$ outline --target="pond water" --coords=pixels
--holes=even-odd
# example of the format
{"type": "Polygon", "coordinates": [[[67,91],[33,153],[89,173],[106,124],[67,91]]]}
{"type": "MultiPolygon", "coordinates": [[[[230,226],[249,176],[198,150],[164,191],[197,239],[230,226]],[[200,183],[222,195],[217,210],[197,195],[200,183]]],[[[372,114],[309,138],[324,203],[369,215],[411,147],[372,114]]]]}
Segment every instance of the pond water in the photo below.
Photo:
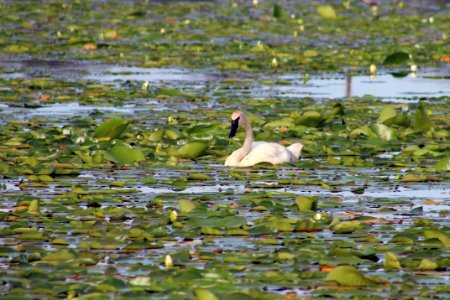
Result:
{"type": "MultiPolygon", "coordinates": [[[[222,165],[224,156],[237,146],[219,136],[215,151],[194,161],[181,159],[167,164],[168,155],[153,155],[144,165],[123,167],[112,164],[97,165],[82,155],[94,156],[95,147],[79,141],[62,145],[55,155],[72,167],[72,163],[80,165],[79,174],[68,176],[56,176],[48,183],[30,179],[37,160],[28,162],[22,151],[48,140],[77,139],[65,136],[55,128],[71,126],[74,132],[80,130],[84,139],[86,132],[71,123],[85,118],[99,123],[105,118],[120,117],[134,121],[133,130],[141,132],[131,140],[150,152],[182,145],[177,139],[166,138],[156,143],[145,142],[145,133],[161,127],[175,130],[173,134],[188,135],[183,131],[199,124],[213,125],[225,132],[229,123],[220,115],[222,108],[229,110],[248,105],[257,107],[259,115],[278,110],[296,108],[297,101],[303,105],[317,105],[338,100],[345,105],[349,102],[367,101],[355,109],[357,115],[367,107],[379,109],[385,102],[406,108],[423,97],[442,106],[441,97],[450,97],[450,80],[446,69],[426,69],[398,78],[384,70],[374,77],[362,71],[333,74],[311,74],[305,82],[303,73],[264,74],[211,70],[193,70],[173,68],[151,69],[67,61],[3,61],[1,78],[5,80],[28,80],[48,78],[76,86],[75,91],[85,89],[88,96],[98,97],[103,101],[75,101],[78,93],[58,102],[33,100],[25,105],[12,101],[0,102],[0,122],[10,127],[3,135],[11,135],[3,149],[18,146],[9,152],[22,173],[15,175],[6,168],[0,191],[4,200],[0,206],[0,213],[15,215],[18,204],[36,198],[41,200],[41,219],[33,219],[30,225],[49,238],[42,243],[24,239],[19,242],[31,249],[58,251],[62,246],[54,243],[56,238],[65,239],[70,250],[79,251],[78,247],[91,247],[90,253],[97,255],[95,263],[87,268],[90,275],[99,276],[113,267],[123,280],[131,280],[148,275],[149,270],[165,270],[163,259],[167,253],[189,252],[191,256],[185,267],[209,271],[229,260],[227,267],[240,276],[251,274],[263,281],[276,269],[291,274],[294,261],[281,261],[276,258],[280,251],[300,251],[298,259],[305,272],[319,272],[319,263],[309,264],[315,256],[333,252],[340,242],[361,252],[380,247],[377,254],[382,260],[386,250],[403,246],[392,242],[393,238],[414,226],[415,219],[432,219],[436,226],[448,226],[448,209],[450,205],[450,180],[432,172],[430,178],[416,182],[403,182],[399,179],[416,168],[413,159],[406,158],[403,149],[417,144],[385,144],[378,140],[354,142],[353,146],[363,143],[370,149],[372,143],[386,146],[387,150],[376,150],[371,155],[328,153],[314,154],[316,138],[306,139],[307,149],[299,163],[278,168],[258,167],[235,173],[222,165]],[[337,235],[324,225],[316,232],[295,232],[291,230],[241,236],[210,235],[193,232],[185,211],[180,213],[181,228],[166,220],[171,210],[179,210],[181,200],[193,201],[203,209],[224,218],[219,212],[235,210],[236,216],[245,217],[250,228],[263,224],[260,229],[269,230],[278,220],[293,220],[306,217],[294,209],[296,196],[319,197],[318,211],[326,218],[362,218],[362,231],[337,235]],[[176,97],[154,97],[154,90],[168,86],[178,89],[190,96],[176,97]],[[140,244],[128,236],[131,229],[151,231],[152,238],[140,244]],[[355,159],[355,164],[334,166],[328,163],[330,158],[355,159]],[[131,93],[105,99],[105,89],[131,93]],[[37,137],[22,145],[24,132],[33,133],[37,137]],[[206,179],[198,180],[188,177],[194,173],[207,175],[206,179]],[[50,127],[48,134],[41,137],[34,132],[50,127]],[[365,237],[376,237],[376,242],[366,242],[365,237]],[[149,91],[141,89],[145,82],[149,82],[149,91]],[[97,85],[99,89],[91,92],[88,87],[97,85]],[[151,178],[151,183],[143,183],[145,178],[151,178]],[[364,218],[370,218],[372,223],[364,223],[364,218]]],[[[295,293],[299,297],[310,297],[317,279],[305,277],[301,281],[265,284],[265,290],[277,294],[295,293]]],[[[354,257],[349,258],[337,256],[323,256],[321,264],[339,265],[356,259],[359,269],[372,273],[380,273],[393,282],[402,282],[402,275],[382,272],[382,265],[354,257]]],[[[424,169],[434,166],[433,154],[441,148],[436,144],[429,155],[418,159],[424,169]]],[[[0,244],[13,248],[19,241],[12,235],[0,238],[0,244]]],[[[431,278],[438,284],[444,284],[449,278],[437,270],[431,278]]],[[[207,141],[216,136],[216,131],[196,134],[207,141]]],[[[31,91],[34,98],[40,98],[49,91],[39,89],[31,91]]],[[[34,152],[45,164],[53,155],[40,156],[42,148],[34,152]]],[[[59,165],[51,165],[49,169],[36,171],[46,175],[59,165]]],[[[0,269],[15,269],[8,263],[3,265],[0,258],[0,269]]],[[[253,283],[241,283],[240,287],[256,287],[253,283]]],[[[302,135],[312,134],[315,130],[303,129],[302,135]]],[[[10,256],[16,260],[24,258],[15,253],[10,256]]],[[[414,243],[422,247],[422,237],[414,243]]],[[[436,114],[446,116],[445,108],[436,114]]],[[[20,219],[14,228],[25,224],[20,219]]],[[[4,222],[0,228],[8,228],[9,224],[4,222]]],[[[346,143],[353,143],[351,138],[345,138],[346,143]]],[[[424,287],[432,281],[424,280],[424,287]]]]}

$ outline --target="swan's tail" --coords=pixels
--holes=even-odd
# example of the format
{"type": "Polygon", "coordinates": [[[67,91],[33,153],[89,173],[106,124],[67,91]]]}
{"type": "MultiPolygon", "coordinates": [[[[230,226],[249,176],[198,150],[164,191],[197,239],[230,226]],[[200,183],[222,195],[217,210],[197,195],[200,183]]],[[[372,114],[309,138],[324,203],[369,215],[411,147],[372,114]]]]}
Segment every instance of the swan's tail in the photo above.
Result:
{"type": "Polygon", "coordinates": [[[295,143],[286,148],[292,153],[293,157],[294,155],[295,160],[294,162],[298,160],[300,156],[302,148],[303,148],[303,144],[299,143],[295,143]]]}

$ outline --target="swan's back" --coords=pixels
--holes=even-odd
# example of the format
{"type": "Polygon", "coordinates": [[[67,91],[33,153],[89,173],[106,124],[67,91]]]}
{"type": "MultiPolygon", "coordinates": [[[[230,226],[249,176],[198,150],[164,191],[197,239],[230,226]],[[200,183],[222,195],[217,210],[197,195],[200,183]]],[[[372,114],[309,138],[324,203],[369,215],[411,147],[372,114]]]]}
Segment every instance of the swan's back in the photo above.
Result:
{"type": "Polygon", "coordinates": [[[296,154],[292,153],[289,149],[277,143],[261,142],[253,142],[251,151],[241,160],[237,166],[244,167],[252,166],[262,162],[266,162],[270,163],[274,165],[289,162],[296,162],[298,159],[298,155],[296,158],[296,154]]]}

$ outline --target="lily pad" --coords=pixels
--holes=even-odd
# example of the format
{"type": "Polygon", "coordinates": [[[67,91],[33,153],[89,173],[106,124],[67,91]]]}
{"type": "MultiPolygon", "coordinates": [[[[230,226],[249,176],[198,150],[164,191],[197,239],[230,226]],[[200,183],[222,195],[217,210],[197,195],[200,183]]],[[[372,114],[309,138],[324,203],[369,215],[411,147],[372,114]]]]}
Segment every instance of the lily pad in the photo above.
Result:
{"type": "Polygon", "coordinates": [[[105,152],[105,158],[114,162],[119,163],[128,164],[145,160],[145,157],[141,149],[136,149],[126,143],[122,142],[117,142],[109,151],[105,152]]]}
{"type": "Polygon", "coordinates": [[[189,158],[193,159],[203,155],[208,148],[208,144],[206,142],[198,141],[193,141],[195,142],[190,142],[186,144],[176,151],[175,156],[189,158]]]}
{"type": "Polygon", "coordinates": [[[377,284],[370,279],[366,278],[359,270],[352,266],[340,266],[333,270],[325,277],[325,281],[333,281],[340,285],[345,286],[373,286],[377,284]]]}
{"type": "Polygon", "coordinates": [[[386,65],[395,65],[404,64],[408,63],[410,59],[410,55],[407,53],[402,51],[398,51],[387,56],[384,60],[383,64],[386,65]]]}
{"type": "Polygon", "coordinates": [[[334,8],[330,5],[321,5],[317,7],[317,12],[322,18],[327,19],[334,19],[337,17],[334,8]]]}
{"type": "Polygon", "coordinates": [[[113,118],[115,119],[109,119],[105,121],[100,125],[99,125],[95,131],[94,136],[94,137],[99,138],[104,138],[115,139],[119,138],[128,126],[129,124],[126,120],[118,118],[113,118]]]}

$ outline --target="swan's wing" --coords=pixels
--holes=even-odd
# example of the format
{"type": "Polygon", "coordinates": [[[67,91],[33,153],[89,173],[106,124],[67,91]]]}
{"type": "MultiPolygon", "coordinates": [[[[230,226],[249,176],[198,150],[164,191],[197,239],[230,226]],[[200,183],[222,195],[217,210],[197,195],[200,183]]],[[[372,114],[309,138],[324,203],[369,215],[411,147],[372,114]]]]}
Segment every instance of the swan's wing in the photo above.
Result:
{"type": "Polygon", "coordinates": [[[288,149],[281,145],[276,143],[258,142],[254,142],[252,145],[252,149],[249,154],[240,161],[239,166],[243,167],[252,166],[259,163],[266,162],[273,164],[278,164],[288,162],[294,162],[292,153],[288,149]]]}

